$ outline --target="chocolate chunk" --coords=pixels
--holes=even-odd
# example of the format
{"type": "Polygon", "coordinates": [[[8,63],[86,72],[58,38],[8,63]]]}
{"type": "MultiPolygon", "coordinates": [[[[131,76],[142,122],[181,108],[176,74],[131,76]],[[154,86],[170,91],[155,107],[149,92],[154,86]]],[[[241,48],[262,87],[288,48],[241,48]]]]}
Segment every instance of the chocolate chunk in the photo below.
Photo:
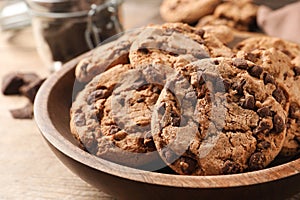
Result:
{"type": "Polygon", "coordinates": [[[281,133],[285,128],[285,123],[283,119],[277,114],[276,114],[273,119],[273,128],[275,133],[281,133]]]}
{"type": "Polygon", "coordinates": [[[294,118],[292,119],[296,119],[300,117],[300,107],[297,103],[293,102],[291,102],[289,110],[289,117],[294,118]]]}
{"type": "Polygon", "coordinates": [[[272,93],[274,94],[272,94],[274,98],[275,98],[277,102],[283,105],[287,104],[286,103],[286,97],[282,88],[281,87],[277,87],[275,91],[272,93]]]}
{"type": "Polygon", "coordinates": [[[191,158],[187,157],[181,157],[180,160],[180,164],[179,162],[181,170],[183,173],[183,174],[187,175],[191,174],[195,171],[198,164],[197,165],[197,161],[191,158]]]}
{"type": "Polygon", "coordinates": [[[234,174],[242,172],[242,169],[240,165],[232,161],[228,160],[224,163],[224,167],[222,169],[223,174],[234,174]]]}
{"type": "Polygon", "coordinates": [[[46,79],[38,79],[34,81],[27,85],[22,86],[20,89],[21,94],[22,94],[28,98],[31,102],[34,102],[35,97],[39,89],[45,80],[46,79]]]}
{"type": "Polygon", "coordinates": [[[258,150],[265,150],[271,147],[271,146],[270,142],[266,141],[263,141],[259,143],[258,144],[257,146],[258,150]]]}
{"type": "Polygon", "coordinates": [[[145,99],[141,97],[142,98],[138,98],[137,101],[137,103],[141,103],[144,102],[145,99]]]}
{"type": "Polygon", "coordinates": [[[246,83],[246,80],[242,80],[241,82],[236,85],[238,86],[234,86],[237,91],[239,95],[243,95],[244,93],[243,88],[246,83]]]}
{"type": "Polygon", "coordinates": [[[231,86],[231,82],[229,80],[225,79],[223,81],[225,91],[228,92],[230,90],[231,86]]]}
{"type": "Polygon", "coordinates": [[[170,125],[177,127],[181,126],[180,125],[180,117],[173,117],[172,120],[172,124],[170,125]]]}
{"type": "Polygon", "coordinates": [[[195,31],[195,35],[196,34],[203,38],[205,33],[206,32],[202,29],[198,29],[195,31]]]}
{"type": "Polygon", "coordinates": [[[249,74],[254,77],[259,78],[260,78],[261,73],[262,75],[263,69],[263,68],[259,66],[254,66],[248,70],[249,74]]]}
{"type": "Polygon", "coordinates": [[[266,159],[265,155],[260,152],[256,152],[258,153],[255,153],[250,157],[249,162],[249,170],[251,171],[263,169],[265,165],[266,159]]]}
{"type": "Polygon", "coordinates": [[[254,131],[254,135],[255,134],[268,130],[267,131],[271,129],[272,127],[272,123],[268,122],[270,121],[264,121],[264,120],[260,122],[258,126],[254,131]]]}
{"type": "Polygon", "coordinates": [[[99,89],[93,92],[87,97],[87,101],[89,105],[95,102],[100,99],[106,98],[107,96],[107,90],[105,89],[99,89]]]}
{"type": "Polygon", "coordinates": [[[117,127],[119,126],[113,125],[111,125],[109,132],[110,136],[111,135],[115,134],[119,131],[121,130],[117,127]]]}
{"type": "Polygon", "coordinates": [[[38,75],[34,73],[10,73],[5,76],[4,77],[2,83],[2,93],[5,95],[14,95],[21,94],[20,89],[22,86],[31,84],[33,82],[40,79],[38,75]]]}
{"type": "Polygon", "coordinates": [[[300,74],[300,67],[295,66],[293,69],[293,70],[295,74],[295,76],[299,76],[300,74]]]}
{"type": "Polygon", "coordinates": [[[144,144],[148,149],[148,151],[155,151],[156,149],[154,141],[152,136],[151,131],[147,133],[144,138],[144,144]]]}
{"type": "Polygon", "coordinates": [[[267,107],[261,107],[263,108],[259,108],[257,111],[260,117],[265,117],[272,116],[271,110],[267,107]]]}
{"type": "Polygon", "coordinates": [[[237,68],[244,69],[244,70],[248,69],[248,66],[249,68],[247,61],[245,59],[239,58],[237,58],[233,60],[233,65],[237,67],[237,68]]]}
{"type": "Polygon", "coordinates": [[[123,131],[119,131],[121,132],[116,132],[118,133],[114,134],[113,139],[117,141],[121,141],[121,140],[125,139],[128,134],[125,132],[123,131]]]}
{"type": "Polygon", "coordinates": [[[256,57],[258,56],[252,53],[247,53],[245,56],[246,59],[254,63],[256,63],[258,58],[256,57]]]}
{"type": "Polygon", "coordinates": [[[242,106],[244,107],[242,108],[253,110],[255,107],[255,98],[251,95],[252,96],[247,96],[242,106]]]}
{"type": "Polygon", "coordinates": [[[2,93],[5,95],[11,95],[20,94],[19,89],[24,83],[24,80],[23,80],[21,75],[16,73],[11,73],[4,76],[4,77],[2,81],[2,93]]]}
{"type": "Polygon", "coordinates": [[[10,110],[10,112],[14,119],[32,119],[33,117],[33,106],[31,102],[30,101],[27,105],[22,108],[21,108],[10,110]]]}
{"type": "Polygon", "coordinates": [[[275,84],[275,80],[273,76],[268,73],[264,73],[264,78],[263,76],[264,84],[267,85],[268,83],[275,84]]]}
{"type": "Polygon", "coordinates": [[[139,48],[138,51],[140,53],[145,54],[145,55],[149,53],[149,50],[147,48],[143,47],[144,48],[139,48]]]}

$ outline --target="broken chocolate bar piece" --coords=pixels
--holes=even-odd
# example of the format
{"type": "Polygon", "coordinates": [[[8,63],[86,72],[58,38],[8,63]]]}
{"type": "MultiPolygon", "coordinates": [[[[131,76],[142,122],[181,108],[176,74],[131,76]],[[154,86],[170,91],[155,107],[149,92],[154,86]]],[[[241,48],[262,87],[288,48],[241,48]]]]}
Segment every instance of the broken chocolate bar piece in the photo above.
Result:
{"type": "Polygon", "coordinates": [[[21,75],[17,73],[10,73],[10,74],[5,75],[2,81],[2,93],[5,95],[15,95],[20,94],[19,89],[23,84],[24,86],[24,81],[21,75]]]}
{"type": "Polygon", "coordinates": [[[32,84],[30,83],[37,81],[35,80],[40,80],[40,78],[37,74],[33,73],[24,73],[12,72],[14,73],[10,73],[5,76],[4,77],[2,83],[2,93],[5,95],[17,95],[21,94],[20,89],[22,86],[32,84]]]}
{"type": "Polygon", "coordinates": [[[36,95],[40,87],[45,80],[46,79],[38,79],[34,81],[27,85],[22,86],[20,89],[21,94],[28,98],[33,104],[36,95]]]}
{"type": "Polygon", "coordinates": [[[13,118],[18,119],[32,119],[33,117],[33,105],[30,101],[27,105],[22,108],[14,109],[10,110],[10,112],[13,117],[13,118]]]}

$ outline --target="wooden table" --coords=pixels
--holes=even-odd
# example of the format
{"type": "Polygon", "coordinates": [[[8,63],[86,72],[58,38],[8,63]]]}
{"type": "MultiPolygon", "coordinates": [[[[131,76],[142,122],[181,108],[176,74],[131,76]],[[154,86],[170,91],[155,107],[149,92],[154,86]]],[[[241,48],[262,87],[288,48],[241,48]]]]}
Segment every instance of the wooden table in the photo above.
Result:
{"type": "MultiPolygon", "coordinates": [[[[55,200],[68,199],[76,200],[107,199],[112,199],[112,197],[94,188],[83,181],[67,169],[54,155],[48,147],[38,130],[34,120],[14,120],[9,113],[9,109],[19,108],[26,104],[26,99],[19,96],[3,96],[1,93],[0,98],[0,195],[0,199],[20,199],[24,200],[41,199],[51,199],[55,200]]],[[[37,54],[32,33],[31,26],[17,33],[7,32],[0,32],[0,80],[6,74],[13,71],[30,72],[35,72],[44,77],[49,77],[49,72],[37,54]]],[[[160,0],[143,1],[139,0],[125,0],[124,7],[124,24],[126,29],[136,27],[150,23],[156,23],[160,21],[158,14],[158,8],[160,0]]]]}

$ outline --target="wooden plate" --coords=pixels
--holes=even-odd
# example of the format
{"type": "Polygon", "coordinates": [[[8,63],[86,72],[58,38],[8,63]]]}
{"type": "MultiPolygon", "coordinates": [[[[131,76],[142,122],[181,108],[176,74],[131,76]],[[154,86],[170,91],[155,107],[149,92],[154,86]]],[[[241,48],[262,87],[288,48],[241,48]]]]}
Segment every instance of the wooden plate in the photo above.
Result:
{"type": "Polygon", "coordinates": [[[119,165],[96,157],[80,149],[77,145],[77,143],[71,135],[69,125],[69,110],[71,105],[74,80],[74,68],[80,58],[77,58],[66,64],[63,69],[49,77],[40,89],[36,98],[34,111],[36,122],[43,136],[53,151],[60,160],[77,175],[87,182],[107,193],[119,199],[203,199],[284,199],[292,196],[300,192],[300,159],[295,160],[285,164],[254,172],[232,175],[210,176],[185,176],[166,174],[139,170],[119,165]]]}

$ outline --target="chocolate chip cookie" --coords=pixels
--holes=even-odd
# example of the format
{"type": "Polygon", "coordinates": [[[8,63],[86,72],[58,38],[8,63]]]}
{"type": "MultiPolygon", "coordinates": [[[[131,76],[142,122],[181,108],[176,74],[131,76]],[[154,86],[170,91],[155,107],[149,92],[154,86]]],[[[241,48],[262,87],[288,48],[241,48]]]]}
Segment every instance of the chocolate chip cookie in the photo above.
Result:
{"type": "Polygon", "coordinates": [[[290,62],[296,66],[300,66],[300,45],[278,38],[266,36],[264,37],[255,37],[249,38],[237,44],[234,48],[235,51],[240,51],[250,52],[256,49],[267,49],[274,48],[282,52],[291,58],[293,60],[290,62]]]}
{"type": "Polygon", "coordinates": [[[160,10],[161,17],[166,21],[169,22],[179,22],[192,23],[196,22],[202,17],[209,14],[213,13],[217,5],[221,3],[221,0],[200,0],[202,1],[196,0],[164,0],[161,5],[160,10]]]}
{"type": "Polygon", "coordinates": [[[124,165],[153,171],[165,167],[165,163],[161,161],[158,155],[152,138],[150,125],[153,108],[158,98],[164,84],[167,74],[174,72],[171,67],[156,65],[147,65],[141,64],[137,69],[129,65],[118,65],[97,76],[80,92],[71,109],[71,130],[73,134],[81,143],[85,150],[99,157],[124,165]]]}
{"type": "Polygon", "coordinates": [[[171,65],[175,68],[180,68],[191,62],[201,59],[209,57],[232,56],[232,51],[228,48],[212,34],[208,33],[201,29],[197,29],[182,23],[171,23],[169,24],[164,24],[160,26],[151,26],[144,29],[133,43],[130,50],[129,56],[130,62],[133,66],[138,65],[141,63],[150,63],[154,64],[157,63],[171,65]]]}
{"type": "Polygon", "coordinates": [[[198,25],[196,26],[213,25],[226,25],[240,31],[256,31],[258,28],[256,23],[256,19],[258,8],[258,6],[254,4],[249,1],[226,1],[221,4],[217,7],[212,15],[208,15],[199,20],[198,25]]]}
{"type": "Polygon", "coordinates": [[[185,66],[179,73],[168,80],[156,104],[152,120],[152,132],[155,144],[163,160],[175,171],[179,174],[192,175],[209,175],[230,174],[263,169],[277,156],[281,149],[286,135],[286,115],[276,91],[284,89],[272,76],[261,67],[249,61],[242,62],[238,59],[224,58],[215,58],[213,59],[203,59],[185,66]]]}
{"type": "Polygon", "coordinates": [[[116,65],[121,64],[128,64],[129,62],[128,57],[130,46],[137,36],[142,28],[134,30],[125,32],[121,37],[115,40],[108,43],[102,45],[93,50],[92,55],[85,58],[80,61],[77,66],[75,71],[76,79],[80,82],[88,82],[95,76],[107,70],[116,65]]]}
{"type": "MultiPolygon", "coordinates": [[[[247,53],[242,51],[238,52],[237,56],[243,59],[247,59],[252,61],[261,66],[272,75],[276,78],[278,82],[282,83],[284,85],[289,97],[288,107],[284,109],[287,111],[287,136],[285,142],[281,151],[280,155],[287,157],[294,156],[300,153],[300,124],[298,123],[300,119],[300,98],[299,94],[300,88],[300,80],[299,76],[300,68],[295,66],[291,63],[291,59],[285,54],[274,48],[263,50],[255,50],[247,53]]],[[[279,94],[282,92],[276,92],[279,94]]]]}

